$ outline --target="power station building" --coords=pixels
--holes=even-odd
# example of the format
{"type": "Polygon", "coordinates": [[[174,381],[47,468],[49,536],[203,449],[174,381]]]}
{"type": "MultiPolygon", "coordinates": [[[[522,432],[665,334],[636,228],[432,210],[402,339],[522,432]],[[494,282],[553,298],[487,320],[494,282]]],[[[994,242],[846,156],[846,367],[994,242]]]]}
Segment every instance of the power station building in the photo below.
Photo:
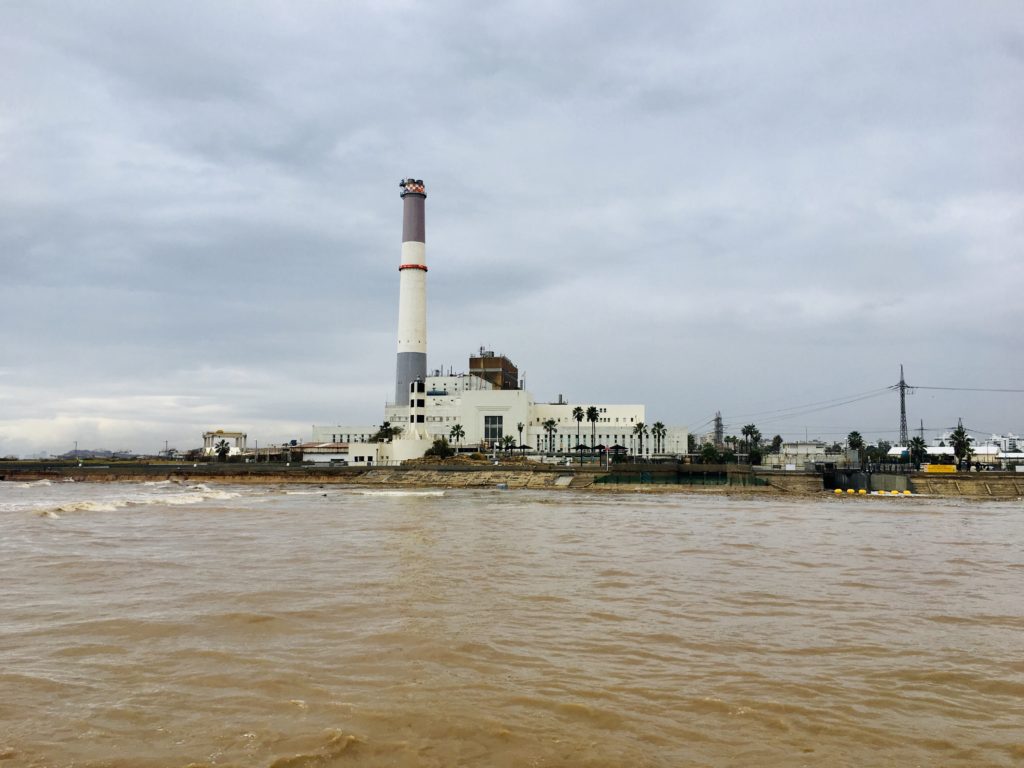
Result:
{"type": "MultiPolygon", "coordinates": [[[[633,432],[636,424],[646,421],[643,404],[601,404],[567,401],[561,396],[553,403],[537,403],[524,387],[514,363],[507,357],[482,348],[469,358],[467,373],[427,372],[427,351],[425,213],[426,190],[422,180],[404,179],[400,184],[403,207],[403,237],[399,270],[399,301],[395,400],[385,406],[384,420],[402,431],[393,440],[369,443],[377,430],[361,426],[313,426],[313,443],[334,446],[353,464],[394,464],[422,456],[438,437],[449,438],[453,445],[487,451],[510,435],[520,450],[546,454],[575,455],[577,445],[623,446],[635,453],[640,444],[633,432]],[[597,422],[578,422],[572,415],[575,408],[597,408],[597,422]],[[452,427],[459,426],[463,435],[451,440],[452,427]]],[[[657,442],[651,435],[643,438],[644,455],[652,455],[658,442],[659,454],[686,454],[688,429],[668,426],[666,436],[657,442]]],[[[335,455],[332,450],[321,455],[335,455]]]]}

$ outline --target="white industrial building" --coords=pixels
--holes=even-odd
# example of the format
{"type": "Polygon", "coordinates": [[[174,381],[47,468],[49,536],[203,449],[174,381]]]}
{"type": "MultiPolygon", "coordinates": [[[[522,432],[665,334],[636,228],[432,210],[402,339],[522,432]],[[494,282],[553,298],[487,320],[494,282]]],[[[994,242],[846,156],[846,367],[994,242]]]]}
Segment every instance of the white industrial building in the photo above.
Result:
{"type": "MultiPolygon", "coordinates": [[[[384,420],[403,431],[396,439],[384,444],[380,454],[372,457],[371,463],[390,463],[400,459],[388,448],[396,443],[416,443],[424,451],[438,438],[448,438],[454,448],[484,452],[494,450],[507,435],[513,438],[518,449],[533,454],[575,456],[577,445],[610,447],[619,445],[633,455],[640,453],[640,441],[634,431],[638,423],[646,423],[647,433],[643,439],[643,456],[650,457],[659,454],[686,454],[688,429],[680,427],[666,427],[666,435],[658,440],[650,432],[652,425],[646,422],[646,408],[640,404],[596,404],[584,402],[536,402],[528,391],[521,389],[504,389],[474,373],[426,376],[421,395],[411,399],[414,405],[389,403],[385,409],[384,420]],[[572,413],[578,406],[585,412],[591,407],[597,408],[598,420],[577,422],[572,413]],[[459,439],[451,439],[452,428],[458,424],[463,434],[459,439]],[[545,425],[550,419],[555,429],[550,435],[545,425]],[[418,416],[423,416],[422,422],[411,421],[418,416]]],[[[378,427],[313,426],[312,442],[317,443],[349,442],[350,463],[365,463],[369,440],[378,432],[378,427]],[[363,457],[363,462],[355,462],[356,446],[363,457]]],[[[502,356],[502,360],[511,367],[511,362],[502,356]]],[[[306,457],[317,461],[315,454],[306,457]]]]}
{"type": "MultiPolygon", "coordinates": [[[[428,271],[425,248],[425,187],[421,179],[404,179],[400,184],[403,203],[403,237],[399,268],[398,348],[395,393],[396,401],[385,406],[384,421],[402,430],[394,439],[372,443],[379,431],[377,427],[336,425],[312,427],[312,442],[322,447],[309,453],[310,460],[338,461],[343,455],[350,464],[393,464],[422,456],[437,438],[447,438],[456,449],[494,450],[504,438],[513,437],[518,450],[535,454],[575,456],[579,445],[625,448],[631,454],[640,453],[641,441],[632,431],[647,420],[643,404],[600,404],[581,402],[538,403],[524,388],[517,369],[508,358],[481,348],[479,355],[470,356],[468,372],[458,375],[436,371],[427,376],[426,278],[428,271]],[[597,408],[597,421],[577,421],[572,415],[575,408],[597,408]],[[452,426],[461,426],[462,437],[451,439],[452,426]]],[[[642,440],[643,455],[687,453],[688,431],[685,427],[666,427],[666,436],[658,438],[651,434],[651,424],[642,440]]]]}

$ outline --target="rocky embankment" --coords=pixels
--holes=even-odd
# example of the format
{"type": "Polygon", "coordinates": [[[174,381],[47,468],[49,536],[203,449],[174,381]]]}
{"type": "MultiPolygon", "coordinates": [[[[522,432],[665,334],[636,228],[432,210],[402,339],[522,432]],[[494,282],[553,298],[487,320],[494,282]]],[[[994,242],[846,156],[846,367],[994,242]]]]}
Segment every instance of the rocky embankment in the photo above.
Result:
{"type": "MultiPolygon", "coordinates": [[[[774,472],[754,471],[748,475],[759,479],[759,484],[676,484],[669,482],[634,482],[627,476],[620,475],[617,482],[597,482],[609,473],[596,467],[556,466],[516,461],[505,464],[458,459],[435,463],[421,462],[411,466],[362,468],[302,465],[211,463],[193,465],[175,464],[96,464],[9,462],[0,463],[0,481],[72,480],[80,482],[149,482],[163,480],[196,483],[221,482],[240,484],[345,484],[390,487],[549,489],[589,489],[605,492],[677,493],[806,496],[824,494],[821,475],[814,473],[774,472]]],[[[902,477],[914,494],[938,497],[964,497],[980,499],[1024,499],[1024,475],[1017,473],[960,473],[953,475],[930,475],[920,473],[902,477]]]]}

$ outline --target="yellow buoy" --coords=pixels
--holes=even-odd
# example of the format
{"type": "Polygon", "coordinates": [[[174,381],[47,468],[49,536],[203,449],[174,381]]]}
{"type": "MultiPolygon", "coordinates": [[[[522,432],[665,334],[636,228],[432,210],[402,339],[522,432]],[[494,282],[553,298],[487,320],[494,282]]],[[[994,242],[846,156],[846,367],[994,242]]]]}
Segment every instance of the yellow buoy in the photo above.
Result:
{"type": "Polygon", "coordinates": [[[892,490],[891,493],[893,495],[900,495],[900,492],[897,490],[892,490]]]}
{"type": "Polygon", "coordinates": [[[903,495],[912,495],[912,492],[909,490],[905,490],[901,493],[903,493],[903,495]]]}
{"type": "Polygon", "coordinates": [[[848,489],[847,492],[849,494],[853,494],[855,493],[854,489],[850,488],[852,489],[848,489]]]}
{"type": "Polygon", "coordinates": [[[842,489],[836,488],[834,492],[836,494],[842,494],[843,491],[841,490],[842,489]]]}
{"type": "Polygon", "coordinates": [[[864,489],[861,489],[857,492],[862,495],[863,495],[867,493],[868,492],[864,489]]]}

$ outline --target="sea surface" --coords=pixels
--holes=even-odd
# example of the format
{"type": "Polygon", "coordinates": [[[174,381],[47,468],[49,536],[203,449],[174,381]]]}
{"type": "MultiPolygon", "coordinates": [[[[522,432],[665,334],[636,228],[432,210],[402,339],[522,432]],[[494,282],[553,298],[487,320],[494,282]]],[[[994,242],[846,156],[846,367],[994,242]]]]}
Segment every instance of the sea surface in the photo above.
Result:
{"type": "Polygon", "coordinates": [[[715,496],[461,490],[414,492],[328,487],[0,482],[0,767],[17,766],[258,766],[270,768],[353,766],[1005,766],[1024,765],[1024,505],[915,498],[746,499],[715,496]]]}

